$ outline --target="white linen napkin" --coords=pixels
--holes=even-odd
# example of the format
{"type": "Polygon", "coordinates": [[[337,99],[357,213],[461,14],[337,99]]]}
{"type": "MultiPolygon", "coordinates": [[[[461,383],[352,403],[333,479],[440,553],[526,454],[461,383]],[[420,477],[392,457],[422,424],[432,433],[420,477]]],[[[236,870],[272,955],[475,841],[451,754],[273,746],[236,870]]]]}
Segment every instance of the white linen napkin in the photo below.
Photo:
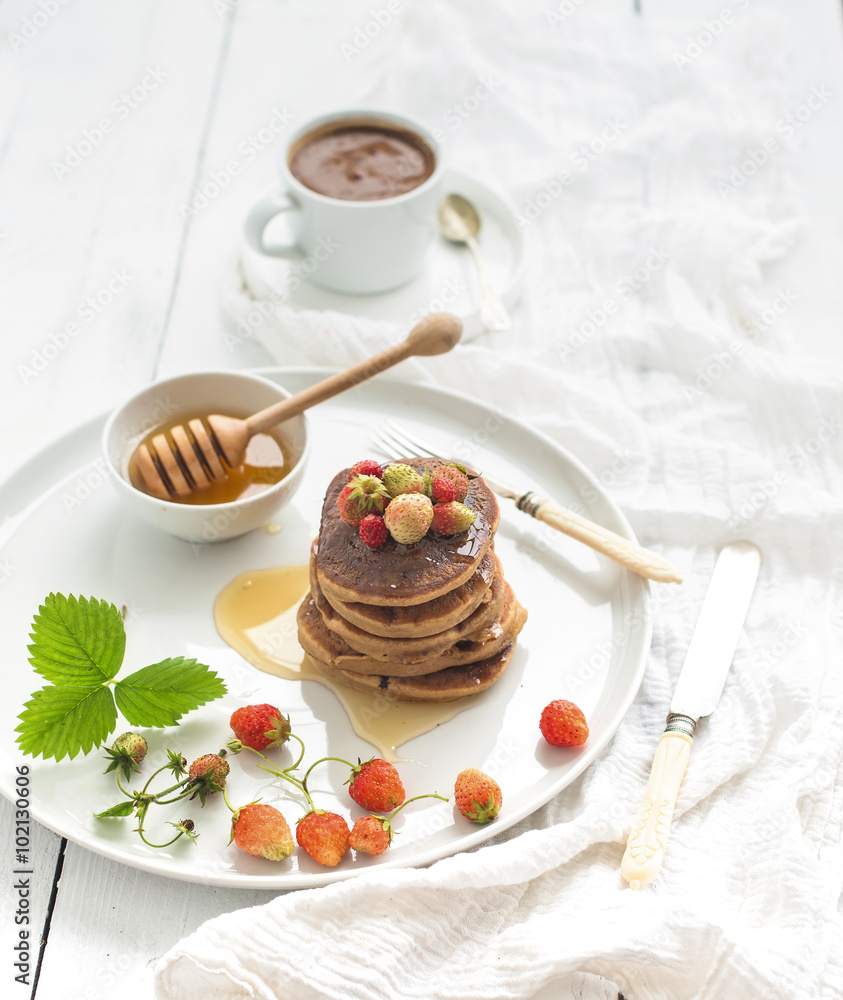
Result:
{"type": "MultiPolygon", "coordinates": [[[[403,373],[471,393],[544,430],[593,469],[629,517],[642,542],[662,551],[687,574],[681,589],[655,585],[653,651],[641,691],[613,741],[583,776],[535,814],[484,847],[417,870],[373,872],[330,887],[279,895],[264,905],[213,918],[163,956],[156,970],[157,997],[367,999],[373,996],[459,1000],[585,998],[785,1000],[843,996],[843,938],[838,908],[843,880],[843,686],[841,682],[843,504],[843,374],[793,352],[785,316],[794,293],[770,281],[766,266],[785,255],[798,221],[787,170],[786,116],[806,101],[787,90],[781,25],[740,3],[713,42],[690,48],[701,27],[656,28],[633,16],[599,21],[574,2],[539,7],[510,0],[430,0],[407,11],[366,101],[405,108],[435,125],[486,74],[501,82],[448,139],[454,165],[498,182],[526,218],[535,249],[511,333],[488,334],[447,357],[404,364],[403,373]],[[619,862],[717,549],[738,536],[755,541],[763,550],[761,577],[723,699],[696,739],[661,876],[639,893],[625,888],[619,862]],[[594,144],[611,122],[616,138],[594,144]]],[[[403,336],[398,326],[277,306],[256,334],[279,362],[346,365],[403,336]]],[[[228,291],[227,308],[236,319],[254,304],[238,279],[228,291]]]]}

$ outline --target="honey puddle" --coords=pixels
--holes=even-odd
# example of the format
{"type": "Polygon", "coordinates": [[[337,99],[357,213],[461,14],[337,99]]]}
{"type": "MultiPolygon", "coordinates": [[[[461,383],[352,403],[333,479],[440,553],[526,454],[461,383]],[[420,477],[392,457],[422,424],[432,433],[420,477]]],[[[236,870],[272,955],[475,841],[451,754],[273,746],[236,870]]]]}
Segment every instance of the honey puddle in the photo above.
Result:
{"type": "Polygon", "coordinates": [[[252,665],[270,674],[293,681],[314,681],[332,690],[343,707],[356,734],[373,745],[385,759],[399,762],[398,747],[446,722],[468,707],[464,700],[446,703],[427,703],[397,702],[380,693],[376,695],[356,691],[336,683],[320,673],[298,643],[296,617],[298,607],[309,588],[309,566],[305,564],[247,572],[239,575],[220,592],[214,607],[215,623],[220,636],[252,665]]]}

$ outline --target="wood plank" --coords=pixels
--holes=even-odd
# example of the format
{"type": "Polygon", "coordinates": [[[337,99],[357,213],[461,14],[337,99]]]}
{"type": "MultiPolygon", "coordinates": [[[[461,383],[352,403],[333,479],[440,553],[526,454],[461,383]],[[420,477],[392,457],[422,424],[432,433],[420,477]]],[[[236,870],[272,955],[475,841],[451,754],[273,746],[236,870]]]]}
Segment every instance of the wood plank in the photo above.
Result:
{"type": "Polygon", "coordinates": [[[18,975],[27,977],[15,984],[22,996],[26,995],[23,986],[34,984],[41,943],[50,911],[56,871],[62,848],[62,839],[32,820],[28,825],[15,805],[5,799],[0,799],[0,841],[4,846],[0,868],[0,921],[3,952],[8,956],[14,954],[13,949],[19,945],[28,945],[28,968],[12,968],[18,957],[8,964],[6,970],[7,982],[13,982],[18,975]],[[24,839],[29,841],[28,847],[24,845],[24,839]],[[27,937],[21,938],[22,931],[27,937]]]}
{"type": "Polygon", "coordinates": [[[56,997],[96,999],[121,996],[151,997],[154,963],[163,953],[210,918],[235,909],[262,904],[272,898],[273,893],[256,890],[223,890],[146,874],[104,859],[74,844],[69,844],[49,943],[42,967],[37,996],[50,1000],[56,997]]]}
{"type": "MultiPolygon", "coordinates": [[[[177,207],[190,191],[225,24],[206,0],[119,5],[103,0],[64,6],[34,37],[4,59],[0,123],[0,313],[4,318],[4,363],[0,372],[0,436],[4,443],[4,466],[14,466],[63,430],[112,405],[150,380],[176,275],[176,263],[185,222],[177,207]]],[[[0,38],[13,37],[36,6],[17,2],[0,6],[0,38]]]]}

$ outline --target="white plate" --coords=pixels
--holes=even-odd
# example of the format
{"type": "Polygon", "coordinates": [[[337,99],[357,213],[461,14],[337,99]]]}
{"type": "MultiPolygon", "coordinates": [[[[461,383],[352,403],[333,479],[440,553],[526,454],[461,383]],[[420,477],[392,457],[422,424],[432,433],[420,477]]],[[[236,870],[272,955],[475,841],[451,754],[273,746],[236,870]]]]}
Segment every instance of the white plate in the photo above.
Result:
{"type": "MultiPolygon", "coordinates": [[[[405,286],[383,294],[358,296],[336,293],[307,282],[302,282],[294,293],[286,294],[290,262],[263,256],[243,245],[240,267],[246,288],[256,299],[268,299],[277,296],[300,308],[337,311],[377,320],[392,320],[408,327],[429,312],[446,311],[460,316],[464,324],[463,342],[486,333],[479,318],[476,271],[468,248],[450,243],[438,234],[432,241],[425,268],[419,276],[405,286]]],[[[444,192],[461,194],[474,204],[480,214],[482,225],[478,240],[490,281],[506,305],[510,307],[515,303],[526,261],[525,233],[514,222],[515,209],[504,196],[480,180],[450,169],[444,177],[444,192]]],[[[267,242],[286,242],[291,238],[282,215],[267,227],[267,242]]]]}
{"type": "MultiPolygon", "coordinates": [[[[31,766],[31,812],[43,825],[100,854],[145,871],[206,884],[275,889],[319,886],[375,867],[419,866],[474,846],[531,814],[580,774],[611,739],[640,686],[651,636],[647,582],[572,540],[548,530],[505,502],[495,546],[509,581],[530,615],[504,678],[451,721],[403,746],[401,770],[408,796],[434,790],[450,795],[457,771],[473,765],[494,774],[504,790],[504,807],[497,821],[483,827],[469,824],[449,804],[430,799],[409,805],[396,823],[400,835],[381,858],[357,860],[350,855],[335,869],[321,868],[299,853],[281,865],[246,855],[228,843],[229,811],[218,795],[201,810],[192,804],[151,816],[150,834],[170,829],[163,822],[192,814],[202,835],[195,846],[184,840],[165,850],[148,849],[132,831],[133,820],[96,821],[92,814],[121,799],[99,752],[59,762],[21,757],[13,738],[17,714],[41,681],[28,666],[26,649],[32,616],[50,591],[97,597],[128,606],[126,672],[170,655],[195,656],[223,674],[229,687],[228,696],[187,716],[177,728],[151,731],[149,763],[161,758],[164,747],[181,750],[189,760],[225,745],[230,711],[243,703],[268,701],[291,713],[293,728],[307,743],[307,762],[329,754],[351,760],[372,756],[372,748],[354,734],[335,696],[319,684],[288,682],[254,669],[218,638],[211,613],[216,595],[240,571],[305,562],[316,531],[325,487],[337,470],[371,454],[368,429],[386,414],[477,467],[583,508],[585,515],[631,538],[630,526],[588,472],[551,440],[467,397],[422,385],[380,378],[310,411],[313,454],[300,492],[279,517],[280,533],[255,532],[225,544],[197,547],[125,517],[104,475],[97,450],[102,418],[72,432],[27,464],[0,488],[0,509],[13,512],[0,533],[0,564],[3,568],[0,626],[6,669],[0,728],[1,792],[12,799],[15,765],[31,766]],[[576,700],[589,720],[591,736],[583,749],[554,749],[544,743],[537,726],[540,710],[552,698],[576,700]]],[[[251,760],[236,759],[228,782],[233,805],[258,798],[278,804],[292,824],[304,812],[301,800],[256,770],[251,760]]],[[[346,796],[344,767],[331,764],[314,773],[317,804],[355,818],[362,813],[346,796]]],[[[295,392],[326,374],[316,369],[272,369],[262,372],[295,392]]],[[[277,758],[290,763],[286,749],[277,758]]]]}

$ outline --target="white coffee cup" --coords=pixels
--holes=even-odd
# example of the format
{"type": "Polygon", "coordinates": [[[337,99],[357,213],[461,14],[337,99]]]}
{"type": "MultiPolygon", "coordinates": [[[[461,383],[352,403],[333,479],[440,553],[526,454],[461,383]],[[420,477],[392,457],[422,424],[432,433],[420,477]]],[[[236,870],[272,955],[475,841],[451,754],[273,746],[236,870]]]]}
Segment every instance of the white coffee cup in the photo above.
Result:
{"type": "Polygon", "coordinates": [[[409,282],[421,271],[428,246],[435,231],[436,210],[442,195],[443,166],[441,148],[427,126],[403,114],[363,109],[337,111],[314,118],[297,128],[281,151],[279,162],[283,191],[264,198],[249,211],[243,232],[249,247],[264,255],[292,259],[297,276],[336,292],[351,294],[370,294],[388,291],[409,282]],[[358,201],[334,198],[313,191],[296,178],[290,170],[289,156],[303,137],[336,123],[378,125],[414,133],[429,146],[435,158],[433,174],[417,187],[397,196],[358,201]],[[281,213],[289,213],[294,243],[266,245],[263,234],[270,221],[281,213]]]}

